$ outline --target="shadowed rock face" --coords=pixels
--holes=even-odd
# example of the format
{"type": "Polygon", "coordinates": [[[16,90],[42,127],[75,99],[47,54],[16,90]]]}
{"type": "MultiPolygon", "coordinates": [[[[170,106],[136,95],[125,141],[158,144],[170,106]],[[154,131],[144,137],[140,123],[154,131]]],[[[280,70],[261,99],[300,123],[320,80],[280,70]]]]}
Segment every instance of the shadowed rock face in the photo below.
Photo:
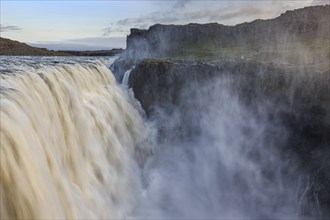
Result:
{"type": "MultiPolygon", "coordinates": [[[[198,90],[199,85],[220,77],[230,78],[232,81],[231,88],[240,95],[242,101],[249,105],[253,105],[254,101],[260,99],[267,99],[279,105],[290,105],[294,106],[300,110],[309,108],[320,109],[321,112],[329,112],[330,108],[328,104],[330,102],[328,81],[330,76],[329,71],[321,72],[312,68],[299,69],[292,67],[291,68],[270,63],[266,64],[253,61],[231,62],[203,61],[177,61],[150,59],[146,59],[139,63],[131,73],[129,80],[129,86],[133,89],[135,96],[141,103],[142,107],[146,110],[147,114],[151,113],[154,106],[165,106],[169,104],[179,105],[184,100],[180,100],[180,92],[188,87],[196,86],[192,88],[198,90]]],[[[329,122],[329,115],[325,120],[329,122]]]]}
{"type": "Polygon", "coordinates": [[[171,117],[175,117],[178,122],[174,125],[169,125],[165,120],[160,127],[160,139],[171,139],[190,140],[204,132],[199,123],[199,115],[207,114],[209,106],[216,102],[219,85],[229,88],[230,94],[236,94],[244,107],[258,116],[261,107],[265,109],[267,121],[280,124],[284,127],[288,134],[287,141],[278,146],[281,150],[283,158],[290,158],[291,164],[289,169],[303,170],[310,179],[311,186],[307,191],[306,197],[308,201],[314,201],[316,194],[320,208],[313,207],[314,211],[311,216],[329,217],[329,210],[330,194],[329,190],[330,176],[328,171],[329,165],[328,159],[330,154],[330,140],[329,136],[330,128],[330,90],[329,85],[330,71],[321,72],[312,68],[306,68],[302,69],[272,64],[267,64],[250,61],[234,62],[222,62],[210,61],[206,62],[188,61],[178,61],[159,59],[146,59],[139,63],[131,73],[129,80],[129,86],[133,89],[135,97],[139,100],[149,118],[157,118],[161,114],[165,114],[171,117]],[[319,208],[322,215],[315,214],[319,208]]]}

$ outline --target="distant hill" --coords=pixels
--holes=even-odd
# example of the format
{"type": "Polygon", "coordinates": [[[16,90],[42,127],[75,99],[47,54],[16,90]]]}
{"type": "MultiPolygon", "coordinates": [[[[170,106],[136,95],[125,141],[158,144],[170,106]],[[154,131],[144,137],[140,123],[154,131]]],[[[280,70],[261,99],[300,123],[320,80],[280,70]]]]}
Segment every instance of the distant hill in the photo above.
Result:
{"type": "Polygon", "coordinates": [[[0,55],[22,56],[112,56],[120,53],[124,51],[122,49],[102,50],[98,51],[55,51],[49,50],[45,48],[39,48],[30,46],[24,43],[23,43],[0,37],[0,55]]]}
{"type": "Polygon", "coordinates": [[[50,51],[45,48],[38,48],[30,46],[24,43],[19,42],[4,38],[0,37],[0,55],[9,55],[20,56],[18,55],[27,56],[31,56],[29,55],[36,56],[68,56],[71,55],[64,52],[60,52],[50,51]]]}
{"type": "Polygon", "coordinates": [[[125,50],[120,48],[119,48],[115,48],[111,50],[104,50],[86,51],[79,51],[61,50],[57,52],[67,53],[73,56],[112,56],[123,52],[125,50]]]}

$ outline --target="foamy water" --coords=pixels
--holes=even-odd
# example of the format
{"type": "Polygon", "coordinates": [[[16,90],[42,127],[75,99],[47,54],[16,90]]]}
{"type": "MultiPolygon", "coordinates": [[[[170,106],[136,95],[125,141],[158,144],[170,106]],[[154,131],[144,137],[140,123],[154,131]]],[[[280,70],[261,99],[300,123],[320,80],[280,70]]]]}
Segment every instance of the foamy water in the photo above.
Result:
{"type": "Polygon", "coordinates": [[[60,218],[80,219],[85,218],[123,218],[127,216],[135,204],[140,184],[139,172],[135,154],[138,148],[142,149],[146,134],[142,118],[129,102],[129,97],[117,84],[112,74],[106,66],[100,62],[91,61],[79,63],[69,60],[70,64],[28,63],[16,67],[21,71],[1,76],[1,218],[27,218],[31,219],[60,218]]]}

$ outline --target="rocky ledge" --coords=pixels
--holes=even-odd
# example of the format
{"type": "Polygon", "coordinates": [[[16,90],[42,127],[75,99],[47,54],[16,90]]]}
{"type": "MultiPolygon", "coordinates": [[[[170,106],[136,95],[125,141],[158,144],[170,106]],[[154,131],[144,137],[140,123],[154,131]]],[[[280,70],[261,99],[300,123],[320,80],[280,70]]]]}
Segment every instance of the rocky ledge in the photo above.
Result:
{"type": "MultiPolygon", "coordinates": [[[[280,105],[291,105],[295,102],[295,107],[306,108],[318,106],[324,112],[330,112],[329,100],[329,90],[328,81],[330,77],[329,70],[322,72],[312,67],[298,68],[294,66],[280,65],[272,63],[265,63],[254,61],[243,61],[239,62],[231,61],[194,61],[163,59],[146,59],[137,64],[130,74],[128,84],[133,89],[135,96],[141,103],[147,114],[151,113],[154,106],[177,105],[182,101],[180,95],[181,91],[187,87],[196,85],[197,90],[199,85],[213,80],[220,77],[226,77],[232,80],[231,88],[237,92],[243,101],[248,104],[255,99],[262,98],[267,98],[280,105]]],[[[330,122],[330,118],[324,120],[330,122]]]]}

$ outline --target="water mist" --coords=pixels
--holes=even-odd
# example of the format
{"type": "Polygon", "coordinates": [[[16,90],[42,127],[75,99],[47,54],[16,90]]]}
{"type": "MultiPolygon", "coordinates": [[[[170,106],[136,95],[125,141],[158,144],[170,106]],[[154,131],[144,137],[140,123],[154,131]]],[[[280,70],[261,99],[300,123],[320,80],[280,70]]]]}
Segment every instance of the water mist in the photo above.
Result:
{"type": "Polygon", "coordinates": [[[289,158],[281,153],[282,148],[287,140],[288,134],[286,129],[280,121],[272,118],[281,108],[270,103],[265,100],[261,100],[251,108],[245,105],[233,88],[233,79],[229,77],[220,77],[198,85],[198,89],[193,86],[187,86],[181,94],[181,105],[156,109],[151,117],[156,125],[160,125],[159,144],[154,155],[147,160],[143,171],[144,181],[144,191],[133,216],[140,218],[178,218],[191,219],[210,218],[214,219],[221,218],[296,218],[300,216],[299,209],[302,193],[299,188],[306,187],[307,182],[303,181],[297,186],[300,174],[295,167],[296,162],[294,157],[289,158]]]}

